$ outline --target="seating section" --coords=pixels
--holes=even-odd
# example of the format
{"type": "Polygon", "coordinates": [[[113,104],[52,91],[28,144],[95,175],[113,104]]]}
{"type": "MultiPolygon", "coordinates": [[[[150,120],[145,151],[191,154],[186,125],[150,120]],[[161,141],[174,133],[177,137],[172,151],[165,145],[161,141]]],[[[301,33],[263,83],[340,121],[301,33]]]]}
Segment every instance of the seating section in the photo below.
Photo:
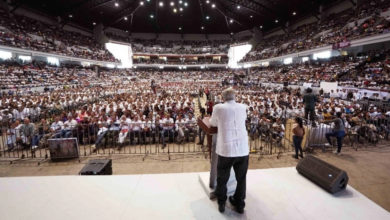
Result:
{"type": "Polygon", "coordinates": [[[341,42],[350,41],[357,39],[379,34],[388,33],[390,32],[390,16],[380,14],[383,12],[387,12],[390,2],[383,2],[380,4],[364,4],[355,12],[351,9],[334,14],[330,14],[323,20],[309,24],[303,25],[290,32],[270,37],[264,40],[253,48],[240,62],[246,62],[260,60],[279,56],[298,52],[319,47],[330,45],[334,45],[341,42]]]}
{"type": "Polygon", "coordinates": [[[3,11],[0,8],[0,45],[15,47],[25,49],[43,52],[53,53],[57,54],[81,58],[102,61],[108,61],[112,62],[116,61],[112,54],[105,49],[103,45],[98,44],[92,37],[86,36],[75,32],[65,31],[53,25],[49,25],[27,17],[15,15],[9,16],[3,11]]]}

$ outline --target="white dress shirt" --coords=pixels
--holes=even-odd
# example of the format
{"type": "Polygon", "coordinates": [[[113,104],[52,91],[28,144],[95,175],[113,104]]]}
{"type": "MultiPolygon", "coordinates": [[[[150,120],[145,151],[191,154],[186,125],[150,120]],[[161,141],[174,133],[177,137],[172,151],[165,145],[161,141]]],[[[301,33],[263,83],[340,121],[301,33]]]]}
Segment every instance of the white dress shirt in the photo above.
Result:
{"type": "Polygon", "coordinates": [[[214,106],[212,116],[209,123],[213,126],[218,127],[216,153],[221,156],[226,157],[238,157],[250,155],[249,154],[248,136],[245,123],[247,116],[246,112],[247,106],[243,104],[239,104],[232,100],[222,104],[218,104],[214,106]]]}

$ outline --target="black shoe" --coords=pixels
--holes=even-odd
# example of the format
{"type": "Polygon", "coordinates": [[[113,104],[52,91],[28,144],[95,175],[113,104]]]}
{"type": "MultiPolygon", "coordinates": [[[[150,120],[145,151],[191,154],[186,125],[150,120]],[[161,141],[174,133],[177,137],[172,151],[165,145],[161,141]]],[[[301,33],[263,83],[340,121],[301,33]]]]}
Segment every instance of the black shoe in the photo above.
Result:
{"type": "Polygon", "coordinates": [[[303,154],[300,154],[299,157],[304,158],[303,154]]]}
{"type": "Polygon", "coordinates": [[[234,207],[236,212],[240,213],[238,214],[243,214],[244,210],[244,208],[242,207],[238,207],[236,203],[236,201],[235,201],[233,196],[229,196],[229,200],[230,202],[234,207]]]}
{"type": "Polygon", "coordinates": [[[296,155],[292,155],[293,158],[298,159],[298,156],[296,155]]]}
{"type": "Polygon", "coordinates": [[[162,149],[166,148],[166,144],[163,144],[162,149]]]}
{"type": "Polygon", "coordinates": [[[225,203],[221,203],[223,204],[218,204],[218,209],[220,213],[223,213],[225,210],[225,203]]]}

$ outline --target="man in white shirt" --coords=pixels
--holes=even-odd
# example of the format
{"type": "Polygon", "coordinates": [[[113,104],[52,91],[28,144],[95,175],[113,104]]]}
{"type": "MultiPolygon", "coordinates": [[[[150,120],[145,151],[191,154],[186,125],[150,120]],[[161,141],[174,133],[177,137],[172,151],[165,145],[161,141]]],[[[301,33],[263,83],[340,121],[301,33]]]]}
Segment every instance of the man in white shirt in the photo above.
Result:
{"type": "Polygon", "coordinates": [[[245,205],[244,201],[246,192],[246,175],[248,167],[249,152],[248,137],[245,123],[247,116],[246,112],[247,106],[235,102],[235,90],[228,88],[222,92],[222,96],[225,102],[214,106],[212,116],[210,120],[210,124],[218,128],[216,151],[218,155],[217,176],[217,185],[215,193],[218,199],[219,211],[224,213],[225,207],[225,203],[227,199],[227,189],[226,185],[229,179],[231,167],[234,169],[237,182],[237,186],[234,195],[229,197],[229,200],[235,208],[238,213],[243,213],[245,205]]]}

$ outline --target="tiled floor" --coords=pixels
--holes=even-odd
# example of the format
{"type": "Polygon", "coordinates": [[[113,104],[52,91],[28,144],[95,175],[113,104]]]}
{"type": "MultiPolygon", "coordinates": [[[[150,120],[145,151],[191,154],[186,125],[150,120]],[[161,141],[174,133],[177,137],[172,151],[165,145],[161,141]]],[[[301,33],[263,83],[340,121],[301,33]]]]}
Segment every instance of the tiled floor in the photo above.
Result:
{"type": "MultiPolygon", "coordinates": [[[[347,149],[340,157],[330,153],[317,153],[316,156],[342,169],[346,170],[350,178],[349,184],[375,202],[390,212],[390,146],[384,146],[380,147],[364,148],[357,150],[347,149]]],[[[201,172],[209,170],[209,161],[201,154],[193,155],[173,155],[169,160],[167,155],[153,156],[147,156],[143,162],[143,157],[139,156],[116,155],[110,157],[113,159],[113,170],[115,175],[126,174],[178,173],[185,172],[201,172]]],[[[76,175],[87,162],[89,158],[82,158],[80,162],[77,160],[56,163],[48,161],[42,163],[38,166],[36,161],[27,160],[14,162],[12,165],[7,161],[0,161],[0,176],[36,176],[59,175],[76,175]]],[[[262,156],[252,155],[250,161],[250,169],[261,169],[296,166],[297,160],[293,159],[290,154],[284,154],[278,159],[274,156],[262,156]]]]}

